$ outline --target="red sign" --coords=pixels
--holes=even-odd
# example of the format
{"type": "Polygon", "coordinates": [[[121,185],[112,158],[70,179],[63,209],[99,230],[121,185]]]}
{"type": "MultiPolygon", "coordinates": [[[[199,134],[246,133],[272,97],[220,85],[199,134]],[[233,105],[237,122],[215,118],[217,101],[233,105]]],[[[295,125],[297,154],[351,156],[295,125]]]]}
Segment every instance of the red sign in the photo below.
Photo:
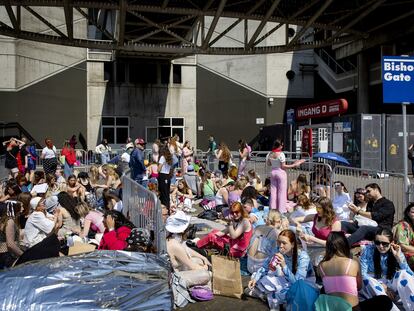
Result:
{"type": "Polygon", "coordinates": [[[342,114],[346,112],[348,107],[348,102],[344,99],[337,99],[335,100],[327,101],[315,104],[304,106],[296,109],[296,120],[302,120],[306,119],[333,116],[342,114]]]}
{"type": "Polygon", "coordinates": [[[308,156],[312,157],[312,145],[313,141],[312,132],[312,128],[302,129],[302,140],[301,149],[302,153],[307,154],[303,156],[308,156]]]}

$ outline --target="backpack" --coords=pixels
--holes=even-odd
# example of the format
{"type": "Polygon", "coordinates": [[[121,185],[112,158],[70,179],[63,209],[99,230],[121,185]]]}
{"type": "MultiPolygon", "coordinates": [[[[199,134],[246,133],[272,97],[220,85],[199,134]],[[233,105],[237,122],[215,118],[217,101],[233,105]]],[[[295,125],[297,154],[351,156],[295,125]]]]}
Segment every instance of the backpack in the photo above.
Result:
{"type": "Polygon", "coordinates": [[[209,209],[211,210],[206,210],[202,212],[198,215],[197,216],[198,218],[205,219],[209,220],[214,221],[218,219],[218,215],[217,211],[213,210],[209,209]]]}

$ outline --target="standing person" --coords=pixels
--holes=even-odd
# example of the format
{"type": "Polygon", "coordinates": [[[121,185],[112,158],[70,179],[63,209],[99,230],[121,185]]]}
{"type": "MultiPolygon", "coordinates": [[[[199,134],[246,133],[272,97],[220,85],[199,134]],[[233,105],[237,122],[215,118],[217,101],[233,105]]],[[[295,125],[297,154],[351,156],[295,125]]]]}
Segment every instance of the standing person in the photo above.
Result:
{"type": "Polygon", "coordinates": [[[193,149],[190,145],[190,141],[186,140],[183,146],[182,151],[182,164],[183,172],[186,173],[188,165],[192,164],[194,162],[193,159],[193,153],[194,153],[193,149]]]}
{"type": "Polygon", "coordinates": [[[208,158],[209,168],[208,166],[209,171],[214,171],[214,162],[216,155],[217,144],[215,141],[214,137],[211,135],[210,135],[208,140],[209,144],[209,147],[206,153],[208,157],[208,158]]]}
{"type": "Polygon", "coordinates": [[[111,148],[112,147],[108,144],[107,139],[103,139],[101,142],[95,149],[96,154],[99,155],[101,164],[105,164],[109,162],[110,158],[111,148]]]}
{"type": "Polygon", "coordinates": [[[74,149],[76,148],[77,142],[76,135],[74,134],[69,141],[69,145],[74,149]]]}
{"type": "Polygon", "coordinates": [[[29,155],[27,149],[26,150],[27,144],[27,140],[24,136],[21,141],[22,142],[19,146],[20,149],[17,157],[18,163],[19,173],[20,171],[21,175],[26,175],[26,174],[28,167],[28,157],[29,155]]]}
{"type": "Polygon", "coordinates": [[[227,145],[223,142],[221,142],[218,149],[216,151],[216,157],[219,161],[218,169],[222,172],[224,178],[227,178],[228,174],[230,159],[231,161],[231,154],[229,149],[227,145]]]}
{"type": "Polygon", "coordinates": [[[12,137],[10,140],[3,142],[3,146],[7,145],[6,149],[6,153],[5,168],[9,170],[9,175],[13,178],[15,178],[19,172],[17,160],[17,156],[19,152],[20,145],[24,144],[23,143],[23,142],[17,139],[12,137]]]}
{"type": "MultiPolygon", "coordinates": [[[[160,155],[158,167],[158,189],[160,194],[160,198],[161,204],[165,205],[169,211],[170,205],[170,196],[171,174],[172,170],[173,162],[172,156],[167,145],[163,145],[160,151],[160,155]]],[[[169,213],[170,215],[170,210],[169,213]]]]}
{"type": "Polygon", "coordinates": [[[159,157],[159,153],[161,142],[159,139],[156,139],[154,143],[152,145],[152,158],[153,162],[158,163],[159,157]]]}
{"type": "Polygon", "coordinates": [[[144,139],[138,137],[135,141],[135,147],[130,156],[130,159],[129,166],[131,169],[131,178],[138,183],[143,186],[146,187],[146,182],[144,182],[144,177],[146,173],[146,168],[144,162],[144,153],[145,143],[144,139]]]}
{"type": "MultiPolygon", "coordinates": [[[[377,222],[379,228],[392,229],[395,211],[394,203],[382,196],[381,189],[377,183],[367,184],[365,188],[368,201],[367,207],[365,211],[353,204],[349,204],[348,208],[355,214],[371,219],[377,222]]],[[[350,246],[362,240],[373,240],[377,227],[373,226],[359,226],[356,222],[342,221],[341,223],[342,231],[352,234],[347,238],[350,246]]]]}
{"type": "Polygon", "coordinates": [[[246,142],[247,141],[242,140],[239,140],[239,150],[240,162],[238,172],[238,176],[246,175],[245,174],[245,169],[247,165],[247,161],[249,157],[250,151],[249,152],[249,147],[246,142]]]}
{"type": "Polygon", "coordinates": [[[193,193],[197,198],[201,196],[200,178],[194,170],[194,166],[193,165],[189,165],[187,168],[187,171],[183,176],[184,181],[186,182],[192,191],[193,193]]]}
{"type": "Polygon", "coordinates": [[[61,153],[62,160],[61,161],[64,167],[64,176],[67,180],[69,176],[73,174],[73,168],[76,161],[76,153],[73,147],[71,146],[70,141],[66,140],[65,139],[61,153]]]}
{"type": "Polygon", "coordinates": [[[36,164],[38,156],[36,149],[35,143],[33,142],[26,144],[26,149],[28,154],[27,161],[27,168],[26,177],[28,180],[32,180],[34,176],[34,173],[36,169],[36,164]]]}
{"type": "Polygon", "coordinates": [[[328,301],[348,303],[354,310],[390,310],[392,306],[392,302],[386,297],[368,299],[360,303],[358,296],[358,292],[362,287],[362,280],[359,262],[352,259],[352,255],[345,236],[342,232],[331,232],[328,237],[326,245],[326,252],[324,257],[319,265],[318,270],[323,282],[325,293],[329,297],[328,301]]]}
{"type": "Polygon", "coordinates": [[[266,164],[272,167],[271,176],[271,186],[270,209],[276,209],[283,213],[287,213],[287,178],[286,169],[300,166],[300,165],[306,161],[303,159],[297,160],[292,164],[286,164],[286,155],[282,152],[283,144],[280,140],[276,140],[273,147],[272,151],[267,155],[266,164]]]}
{"type": "Polygon", "coordinates": [[[46,175],[50,173],[55,174],[58,165],[57,152],[56,148],[50,138],[46,138],[45,141],[46,146],[42,149],[41,157],[43,160],[43,166],[44,172],[46,175]]]}

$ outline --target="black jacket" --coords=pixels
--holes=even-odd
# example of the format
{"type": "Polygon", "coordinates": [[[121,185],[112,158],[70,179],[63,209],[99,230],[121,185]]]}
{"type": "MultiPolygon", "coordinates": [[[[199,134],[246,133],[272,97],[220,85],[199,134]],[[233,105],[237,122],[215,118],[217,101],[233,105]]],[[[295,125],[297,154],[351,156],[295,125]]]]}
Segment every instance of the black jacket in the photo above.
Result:
{"type": "Polygon", "coordinates": [[[378,223],[378,227],[385,228],[391,230],[393,225],[395,209],[393,202],[383,197],[379,199],[375,202],[370,201],[367,205],[367,212],[371,212],[371,218],[378,223]]]}

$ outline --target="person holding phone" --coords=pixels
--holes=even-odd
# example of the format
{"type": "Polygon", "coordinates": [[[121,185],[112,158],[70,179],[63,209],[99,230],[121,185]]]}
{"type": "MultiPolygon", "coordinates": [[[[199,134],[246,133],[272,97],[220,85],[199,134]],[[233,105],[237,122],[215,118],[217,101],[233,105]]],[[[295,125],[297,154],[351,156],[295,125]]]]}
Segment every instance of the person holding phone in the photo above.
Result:
{"type": "Polygon", "coordinates": [[[253,273],[245,292],[247,295],[260,298],[267,301],[270,309],[274,309],[278,310],[279,305],[286,302],[286,294],[291,285],[300,279],[304,279],[311,273],[310,259],[309,255],[304,251],[298,248],[297,239],[295,233],[290,230],[283,230],[279,235],[277,239],[278,247],[274,256],[268,258],[257,272],[253,273]]]}
{"type": "Polygon", "coordinates": [[[366,299],[380,295],[388,295],[394,302],[398,300],[397,295],[400,298],[405,310],[414,310],[414,302],[412,298],[414,295],[414,274],[408,265],[400,246],[393,242],[393,235],[391,231],[387,229],[379,229],[375,235],[374,244],[366,246],[362,252],[360,260],[361,268],[361,274],[363,278],[363,288],[359,293],[366,299]]]}

